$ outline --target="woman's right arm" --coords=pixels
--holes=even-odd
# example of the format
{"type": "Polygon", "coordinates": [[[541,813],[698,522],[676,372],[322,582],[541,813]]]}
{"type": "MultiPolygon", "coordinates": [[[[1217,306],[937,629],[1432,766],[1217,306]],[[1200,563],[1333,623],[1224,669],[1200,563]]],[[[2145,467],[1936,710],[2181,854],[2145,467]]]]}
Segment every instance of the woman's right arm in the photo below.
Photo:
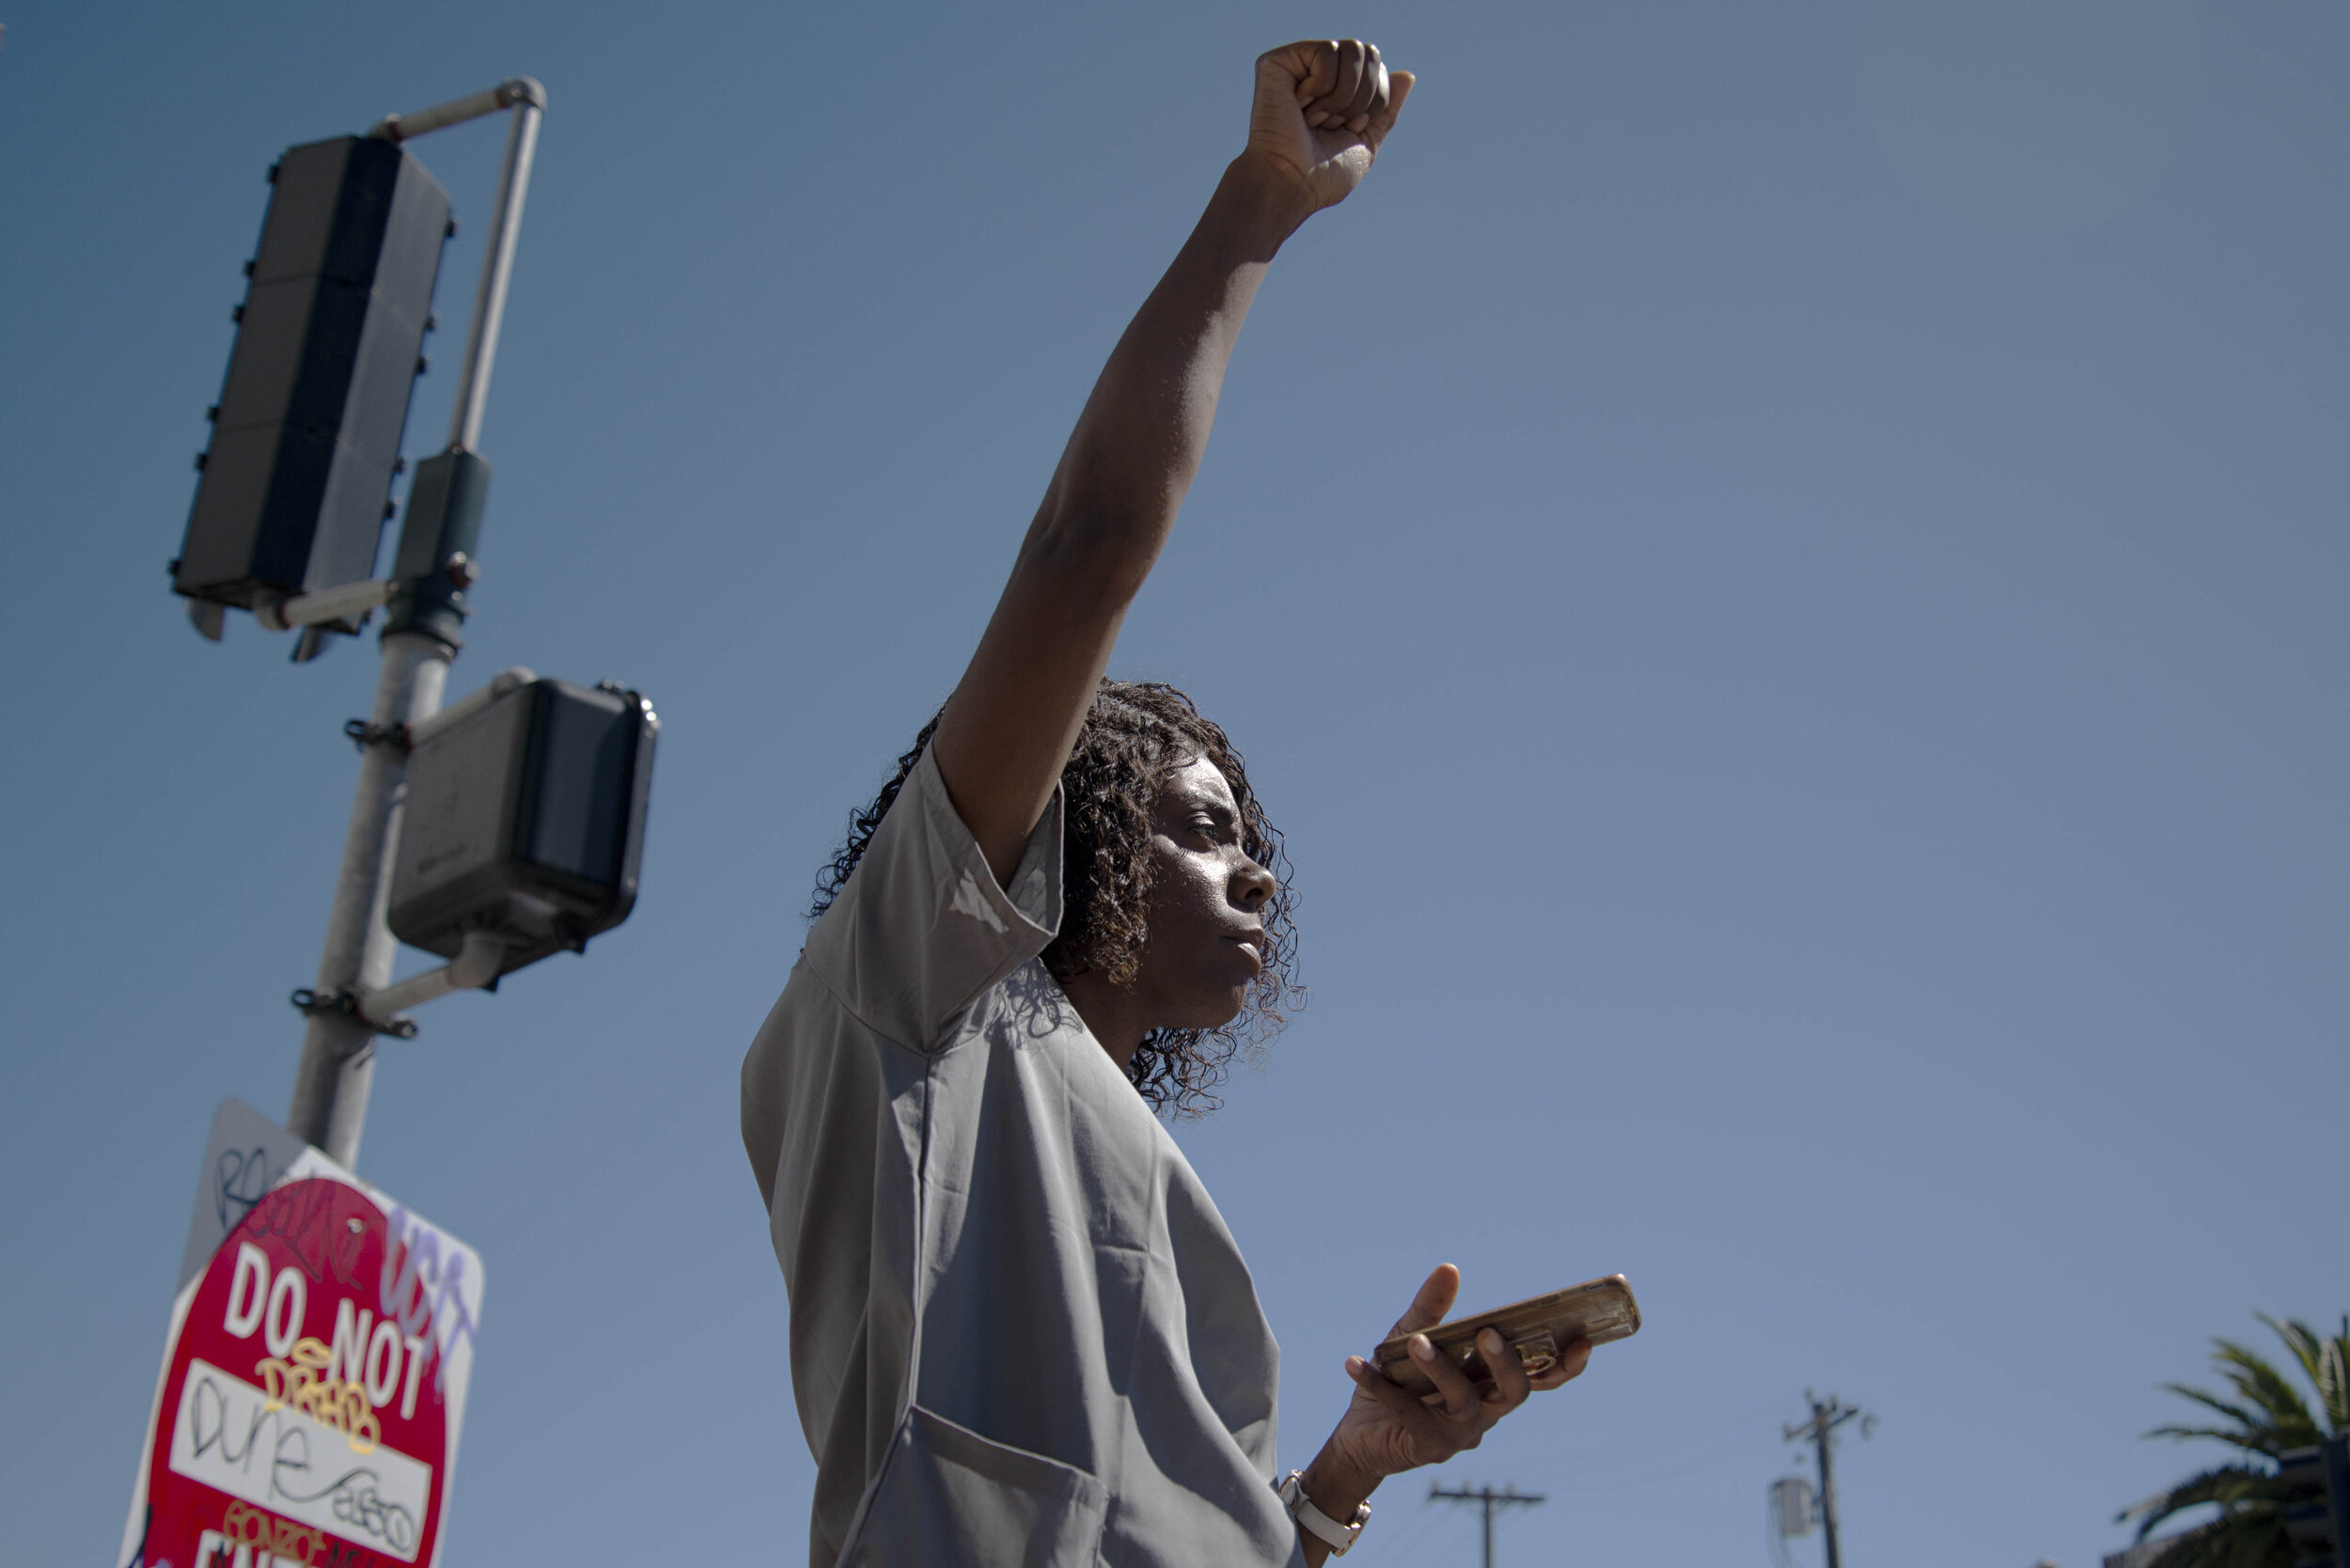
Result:
{"type": "Polygon", "coordinates": [[[932,745],[949,797],[1000,884],[1010,876],[1071,754],[1126,611],[1155,562],[1202,458],[1229,359],[1263,272],[1282,243],[1312,212],[1343,199],[1364,177],[1410,91],[1410,74],[1388,72],[1371,45],[1346,42],[1300,41],[1260,57],[1248,147],[1227,170],[1198,224],[1120,340],[1083,410],[974,657],[946,707],[932,745]]]}

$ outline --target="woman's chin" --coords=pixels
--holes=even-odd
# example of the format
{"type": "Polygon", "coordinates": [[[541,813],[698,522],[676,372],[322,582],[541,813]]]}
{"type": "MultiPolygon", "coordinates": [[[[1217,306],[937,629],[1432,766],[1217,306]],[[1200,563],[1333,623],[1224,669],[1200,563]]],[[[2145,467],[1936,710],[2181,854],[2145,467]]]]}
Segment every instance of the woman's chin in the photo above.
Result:
{"type": "Polygon", "coordinates": [[[1230,1024],[1240,1015],[1246,1006],[1247,986],[1244,983],[1214,994],[1198,997],[1195,1005],[1173,1010],[1154,1027],[1170,1029],[1213,1031],[1230,1024]]]}
{"type": "Polygon", "coordinates": [[[1220,997],[1214,1007],[1206,1010],[1212,1016],[1211,1020],[1193,1027],[1208,1029],[1220,1028],[1231,1023],[1241,1015],[1246,1004],[1248,986],[1244,982],[1233,986],[1220,997]]]}

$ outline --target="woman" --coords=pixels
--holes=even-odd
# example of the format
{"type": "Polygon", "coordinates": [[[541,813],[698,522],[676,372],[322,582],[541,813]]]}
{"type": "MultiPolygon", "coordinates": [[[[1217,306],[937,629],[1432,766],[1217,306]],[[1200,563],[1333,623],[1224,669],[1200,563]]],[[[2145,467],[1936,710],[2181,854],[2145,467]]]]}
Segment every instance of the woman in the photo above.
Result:
{"type": "MultiPolygon", "coordinates": [[[[1263,272],[1289,233],[1362,181],[1412,86],[1366,43],[1290,44],[1260,58],[1248,143],[1101,373],[966,673],[822,879],[808,943],[744,1065],[743,1129],[790,1293],[794,1396],[817,1465],[811,1563],[1315,1563],[1349,1544],[1383,1476],[1450,1458],[1530,1395],[1579,1373],[1588,1345],[1532,1381],[1496,1335],[1482,1349],[1498,1376],[1483,1393],[1416,1339],[1439,1394],[1424,1403],[1352,1357],[1353,1403],[1310,1466],[1275,1484],[1277,1350],[1239,1253],[1209,1197],[1152,1112],[1204,1096],[1237,1042],[1279,1025],[1292,943],[1276,874],[1280,847],[1225,735],[1172,688],[1103,682],[1120,620],[1161,550],[1203,452],[1230,353],[1263,272]]],[[[1396,1331],[1433,1326],[1452,1305],[1459,1278],[1444,1264],[1423,1285],[1396,1331]]]]}

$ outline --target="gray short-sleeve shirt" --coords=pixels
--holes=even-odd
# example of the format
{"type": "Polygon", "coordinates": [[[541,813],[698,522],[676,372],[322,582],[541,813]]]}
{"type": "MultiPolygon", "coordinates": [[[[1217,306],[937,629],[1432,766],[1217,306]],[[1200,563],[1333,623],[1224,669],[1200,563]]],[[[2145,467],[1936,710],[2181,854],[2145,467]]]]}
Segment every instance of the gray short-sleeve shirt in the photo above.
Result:
{"type": "Polygon", "coordinates": [[[793,1395],[817,1466],[810,1563],[1230,1564],[1301,1562],[1293,1526],[1273,1493],[1277,1350],[1235,1244],[1190,1165],[1037,960],[1061,918],[1061,807],[1055,797],[1007,888],[997,885],[925,752],[806,949],[743,1064],[742,1128],[789,1292],[793,1395]]]}

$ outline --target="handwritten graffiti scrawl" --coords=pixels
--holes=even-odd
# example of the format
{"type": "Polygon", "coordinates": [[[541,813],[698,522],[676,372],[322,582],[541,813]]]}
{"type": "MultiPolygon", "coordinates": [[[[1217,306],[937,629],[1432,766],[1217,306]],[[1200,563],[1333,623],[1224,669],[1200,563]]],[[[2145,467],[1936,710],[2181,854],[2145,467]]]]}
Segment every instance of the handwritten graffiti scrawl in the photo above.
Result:
{"type": "Polygon", "coordinates": [[[292,1162],[278,1184],[255,1198],[180,1298],[121,1560],[132,1568],[428,1568],[440,1560],[442,1527],[481,1297],[481,1264],[470,1249],[308,1152],[292,1162]]]}

